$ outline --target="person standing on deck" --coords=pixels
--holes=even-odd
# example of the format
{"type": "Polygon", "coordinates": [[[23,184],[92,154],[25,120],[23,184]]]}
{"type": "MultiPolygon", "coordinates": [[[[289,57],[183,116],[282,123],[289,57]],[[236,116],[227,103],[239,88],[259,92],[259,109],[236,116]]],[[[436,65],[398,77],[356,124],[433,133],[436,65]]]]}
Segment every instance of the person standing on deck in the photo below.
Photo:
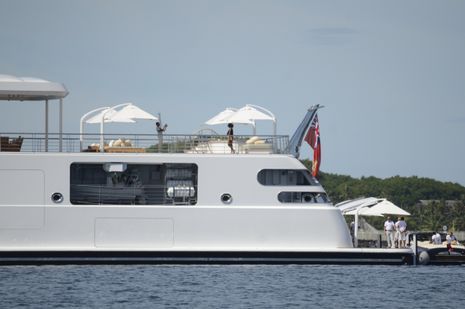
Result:
{"type": "Polygon", "coordinates": [[[432,242],[433,244],[440,245],[442,243],[441,238],[441,234],[440,236],[439,232],[436,232],[432,237],[432,242]]]}
{"type": "Polygon", "coordinates": [[[452,244],[456,245],[458,243],[456,238],[454,234],[453,236],[453,232],[449,232],[451,233],[446,236],[447,248],[449,256],[452,251],[453,251],[452,244]]]}
{"type": "Polygon", "coordinates": [[[234,138],[233,127],[234,126],[233,123],[229,123],[228,126],[227,136],[228,140],[228,146],[230,147],[231,151],[231,153],[235,153],[235,151],[233,147],[233,142],[234,138]]]}
{"type": "Polygon", "coordinates": [[[160,122],[156,122],[156,129],[158,137],[158,148],[159,152],[162,152],[163,142],[163,134],[166,130],[168,125],[166,123],[163,127],[160,122]]]}
{"type": "Polygon", "coordinates": [[[390,248],[394,248],[394,231],[395,227],[394,223],[388,215],[387,219],[384,224],[384,230],[386,235],[387,241],[387,247],[390,248]]]}

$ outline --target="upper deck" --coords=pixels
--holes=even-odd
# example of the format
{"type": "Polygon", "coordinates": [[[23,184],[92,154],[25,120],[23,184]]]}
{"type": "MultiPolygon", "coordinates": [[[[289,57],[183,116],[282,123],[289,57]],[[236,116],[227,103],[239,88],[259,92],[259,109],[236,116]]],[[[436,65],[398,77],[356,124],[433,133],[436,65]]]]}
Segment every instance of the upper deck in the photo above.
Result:
{"type": "MultiPolygon", "coordinates": [[[[74,153],[85,152],[120,153],[182,153],[205,154],[230,154],[231,150],[227,143],[227,136],[211,134],[194,134],[190,135],[168,134],[104,134],[104,150],[100,149],[100,134],[76,134],[70,133],[56,134],[8,132],[0,134],[0,152],[59,152],[74,153]]],[[[235,135],[233,146],[236,154],[289,154],[289,137],[282,135],[235,135]]]]}
{"type": "Polygon", "coordinates": [[[229,108],[207,121],[207,125],[230,123],[250,124],[255,127],[255,120],[270,120],[274,123],[273,135],[247,136],[234,136],[234,143],[229,146],[226,136],[215,134],[194,134],[190,135],[164,134],[164,129],[161,125],[161,116],[156,117],[146,112],[129,102],[110,107],[103,107],[95,109],[83,115],[80,120],[80,134],[63,133],[63,98],[69,95],[66,87],[62,84],[34,78],[20,78],[12,76],[0,75],[0,101],[45,101],[45,128],[44,133],[22,133],[14,132],[0,133],[0,152],[53,152],[76,153],[92,152],[111,153],[182,153],[205,154],[228,154],[232,153],[243,154],[290,154],[298,159],[301,145],[305,135],[311,124],[316,117],[316,111],[321,107],[317,104],[311,107],[291,138],[276,134],[276,117],[268,110],[262,107],[254,105],[247,105],[238,110],[229,108]],[[153,134],[105,134],[103,129],[106,122],[135,122],[135,119],[156,120],[157,132],[153,134]],[[49,100],[59,100],[58,116],[58,133],[49,133],[49,100]],[[83,123],[100,123],[100,134],[83,134],[83,123]]]}

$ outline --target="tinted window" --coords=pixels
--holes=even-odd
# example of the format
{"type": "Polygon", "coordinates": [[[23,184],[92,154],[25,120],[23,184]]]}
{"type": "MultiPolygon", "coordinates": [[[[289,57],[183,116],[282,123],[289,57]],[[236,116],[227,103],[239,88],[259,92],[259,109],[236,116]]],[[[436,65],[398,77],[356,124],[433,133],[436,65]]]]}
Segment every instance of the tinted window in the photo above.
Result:
{"type": "Polygon", "coordinates": [[[72,163],[70,169],[70,199],[72,204],[78,204],[147,205],[192,205],[197,203],[197,164],[137,164],[115,163],[72,163]]]}
{"type": "Polygon", "coordinates": [[[325,193],[321,193],[301,192],[280,192],[278,195],[278,200],[283,203],[327,203],[330,201],[325,193]]]}
{"type": "Polygon", "coordinates": [[[260,184],[268,186],[307,186],[316,184],[316,182],[307,170],[292,170],[270,169],[262,170],[258,173],[258,180],[260,184]]]}

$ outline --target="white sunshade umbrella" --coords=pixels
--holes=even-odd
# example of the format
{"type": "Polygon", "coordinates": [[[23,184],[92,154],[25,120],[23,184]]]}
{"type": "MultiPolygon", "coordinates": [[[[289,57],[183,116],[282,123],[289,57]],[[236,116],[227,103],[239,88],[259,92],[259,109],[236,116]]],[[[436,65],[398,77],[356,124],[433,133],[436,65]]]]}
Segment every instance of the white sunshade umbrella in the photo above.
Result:
{"type": "Polygon", "coordinates": [[[375,205],[377,203],[382,200],[382,199],[371,197],[367,197],[369,198],[360,198],[341,202],[335,205],[344,215],[351,215],[355,214],[355,212],[351,212],[359,208],[363,208],[375,205]]]}
{"type": "Polygon", "coordinates": [[[254,105],[247,105],[236,111],[234,108],[228,108],[224,111],[215,116],[207,121],[206,124],[210,125],[230,123],[247,124],[251,124],[254,129],[254,135],[255,133],[255,120],[270,120],[274,122],[274,133],[276,136],[276,119],[274,115],[269,111],[262,107],[254,105]]]}
{"type": "MultiPolygon", "coordinates": [[[[85,122],[93,124],[98,123],[100,124],[100,144],[103,145],[103,135],[104,123],[113,122],[133,123],[136,121],[133,119],[141,119],[154,120],[158,121],[158,118],[143,110],[136,106],[131,103],[125,103],[110,107],[105,107],[94,110],[84,115],[81,119],[81,133],[80,140],[82,149],[82,136],[83,128],[82,124],[85,118],[91,114],[95,112],[100,111],[98,114],[86,120],[85,122]],[[121,108],[120,111],[116,109],[121,108]]],[[[103,146],[101,150],[103,153],[103,146]]]]}
{"type": "Polygon", "coordinates": [[[130,103],[118,111],[114,114],[110,116],[111,121],[116,122],[125,122],[125,120],[141,119],[148,120],[153,120],[158,121],[158,118],[147,112],[136,106],[131,103],[130,103]]]}
{"type": "Polygon", "coordinates": [[[254,105],[246,105],[240,109],[229,118],[229,122],[236,123],[241,123],[248,120],[253,122],[254,130],[255,135],[255,120],[269,120],[273,121],[274,125],[274,135],[276,135],[276,119],[274,115],[269,111],[262,107],[254,105]]]}
{"type": "Polygon", "coordinates": [[[110,108],[106,108],[94,116],[85,121],[86,123],[93,124],[101,123],[103,115],[105,114],[104,118],[104,122],[106,123],[111,122],[119,122],[134,123],[135,121],[131,119],[127,118],[116,119],[116,121],[113,117],[117,114],[117,111],[110,108]]]}
{"type": "Polygon", "coordinates": [[[375,216],[386,215],[407,216],[408,216],[412,215],[410,213],[397,206],[391,202],[387,200],[384,200],[371,207],[367,208],[367,210],[361,214],[367,216],[371,215],[375,216]]]}
{"type": "MultiPolygon", "coordinates": [[[[336,205],[341,211],[345,215],[355,215],[354,226],[358,227],[358,216],[380,216],[389,215],[408,216],[411,214],[404,210],[385,199],[380,199],[369,197],[371,198],[360,199],[349,201],[343,202],[336,205]]],[[[358,228],[354,228],[354,242],[356,246],[358,243],[358,228]]]]}
{"type": "Polygon", "coordinates": [[[246,105],[240,109],[235,113],[229,117],[229,121],[234,123],[235,122],[251,121],[260,120],[270,120],[275,121],[275,119],[274,115],[266,114],[263,112],[250,105],[246,105]]]}
{"type": "Polygon", "coordinates": [[[133,123],[136,121],[133,119],[141,119],[154,120],[158,121],[158,118],[143,110],[136,106],[131,103],[125,103],[126,106],[119,110],[116,110],[116,107],[108,108],[104,109],[94,116],[86,120],[85,122],[91,124],[101,123],[103,116],[105,123],[112,122],[133,123]]]}
{"type": "Polygon", "coordinates": [[[377,212],[372,212],[370,211],[371,207],[366,207],[364,208],[358,208],[344,213],[344,215],[350,215],[369,216],[383,216],[383,214],[375,213],[377,212]]]}
{"type": "MultiPolygon", "coordinates": [[[[102,115],[101,119],[106,118],[109,113],[114,112],[117,108],[121,108],[120,110],[112,114],[109,118],[109,122],[136,122],[132,119],[139,119],[158,120],[158,118],[144,111],[131,103],[124,103],[119,105],[115,106],[108,110],[102,115]]],[[[100,121],[100,145],[105,145],[104,144],[103,131],[105,121],[100,121]]],[[[101,146],[100,151],[104,153],[104,148],[105,147],[101,146]]]]}
{"type": "MultiPolygon", "coordinates": [[[[112,122],[116,122],[110,118],[116,114],[115,107],[101,107],[88,112],[81,117],[80,122],[80,148],[82,149],[83,144],[83,140],[84,122],[90,124],[100,124],[101,134],[100,132],[102,138],[103,134],[103,128],[102,117],[105,123],[112,122]],[[88,119],[85,119],[96,112],[99,112],[93,116],[88,119]]],[[[135,121],[131,119],[127,119],[118,121],[119,122],[131,123],[135,123],[135,121]]]]}
{"type": "MultiPolygon", "coordinates": [[[[224,124],[232,122],[229,119],[237,112],[237,108],[226,108],[226,109],[213,117],[205,122],[205,124],[210,125],[224,124]]],[[[242,122],[237,122],[235,123],[249,124],[253,124],[252,120],[247,119],[242,122]]]]}
{"type": "Polygon", "coordinates": [[[357,207],[348,211],[343,212],[344,215],[355,215],[357,214],[363,216],[378,216],[391,215],[406,216],[410,216],[410,213],[397,206],[391,202],[385,199],[375,199],[374,201],[370,201],[367,203],[360,204],[359,207],[357,207]]]}

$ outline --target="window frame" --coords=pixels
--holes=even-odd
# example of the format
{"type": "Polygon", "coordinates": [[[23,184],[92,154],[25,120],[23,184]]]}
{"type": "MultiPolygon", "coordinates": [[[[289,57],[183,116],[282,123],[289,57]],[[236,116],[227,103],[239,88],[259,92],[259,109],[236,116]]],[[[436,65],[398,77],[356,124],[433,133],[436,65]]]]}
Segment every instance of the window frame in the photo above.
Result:
{"type": "MultiPolygon", "coordinates": [[[[304,169],[261,169],[257,174],[257,180],[260,185],[268,187],[272,187],[281,186],[285,187],[296,186],[298,187],[303,186],[314,186],[319,185],[318,181],[314,178],[308,170],[303,168],[304,169]],[[275,175],[275,173],[282,173],[287,172],[286,178],[288,182],[290,178],[289,174],[292,172],[296,173],[295,178],[296,176],[296,184],[290,184],[281,182],[283,175],[275,175]],[[267,182],[261,182],[261,174],[269,172],[274,172],[271,176],[271,184],[267,184],[267,182]],[[300,176],[309,183],[298,183],[299,176],[300,176]],[[280,178],[280,183],[276,184],[273,183],[276,176],[280,178]]],[[[268,175],[263,176],[266,178],[268,175]]]]}
{"type": "Polygon", "coordinates": [[[159,163],[134,162],[72,162],[69,167],[69,174],[70,205],[107,206],[158,206],[181,205],[196,205],[198,201],[198,164],[194,163],[167,162],[159,163]],[[108,171],[104,168],[109,164],[123,164],[126,168],[122,171],[108,171]],[[84,171],[78,171],[81,167],[84,171]],[[87,166],[88,171],[84,170],[87,166]]]}

